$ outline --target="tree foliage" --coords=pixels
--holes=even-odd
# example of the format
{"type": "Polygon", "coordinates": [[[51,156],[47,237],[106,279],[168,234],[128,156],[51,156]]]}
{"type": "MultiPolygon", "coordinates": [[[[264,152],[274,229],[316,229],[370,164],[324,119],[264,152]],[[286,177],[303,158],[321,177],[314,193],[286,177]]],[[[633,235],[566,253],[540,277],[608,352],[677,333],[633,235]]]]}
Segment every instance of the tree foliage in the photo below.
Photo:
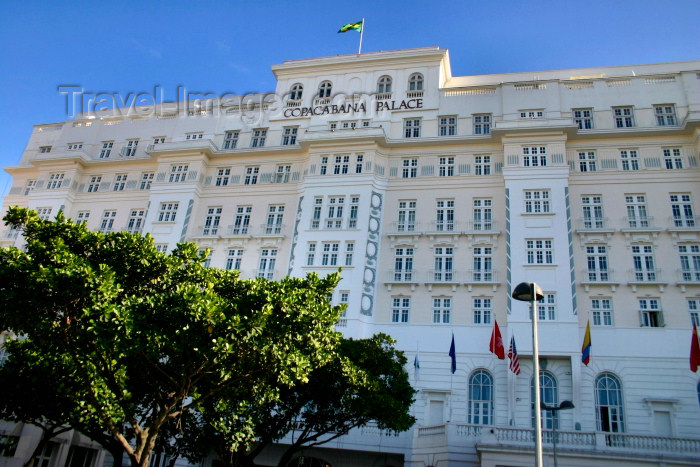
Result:
{"type": "MultiPolygon", "coordinates": [[[[54,222],[40,220],[33,211],[12,207],[4,219],[7,225],[24,230],[25,249],[7,248],[0,250],[0,327],[22,337],[7,344],[10,354],[7,365],[0,370],[0,380],[6,381],[19,374],[11,388],[16,406],[11,409],[16,419],[43,418],[75,427],[108,447],[121,446],[134,466],[145,467],[161,433],[173,426],[181,429],[188,422],[190,412],[204,405],[242,407],[278,400],[286,390],[307,382],[314,369],[333,361],[340,338],[333,328],[341,310],[330,305],[327,299],[340,277],[336,274],[320,279],[313,274],[303,279],[288,278],[278,282],[240,279],[235,272],[205,268],[194,244],[180,244],[169,256],[156,251],[152,239],[126,233],[101,234],[72,223],[59,214],[54,222]],[[48,408],[32,407],[20,395],[38,377],[55,392],[50,400],[59,406],[51,413],[48,408]]],[[[253,445],[255,420],[241,419],[228,435],[240,448],[253,445]]]]}

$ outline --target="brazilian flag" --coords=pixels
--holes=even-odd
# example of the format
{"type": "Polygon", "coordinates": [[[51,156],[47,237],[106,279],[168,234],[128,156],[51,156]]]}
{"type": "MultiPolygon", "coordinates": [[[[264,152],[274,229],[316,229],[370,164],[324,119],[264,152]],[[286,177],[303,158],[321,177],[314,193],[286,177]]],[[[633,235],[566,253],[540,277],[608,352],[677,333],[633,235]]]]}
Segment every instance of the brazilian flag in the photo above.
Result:
{"type": "Polygon", "coordinates": [[[338,33],[342,33],[347,32],[353,30],[361,33],[362,31],[363,25],[363,21],[358,21],[360,22],[345,24],[343,25],[338,32],[338,33]]]}

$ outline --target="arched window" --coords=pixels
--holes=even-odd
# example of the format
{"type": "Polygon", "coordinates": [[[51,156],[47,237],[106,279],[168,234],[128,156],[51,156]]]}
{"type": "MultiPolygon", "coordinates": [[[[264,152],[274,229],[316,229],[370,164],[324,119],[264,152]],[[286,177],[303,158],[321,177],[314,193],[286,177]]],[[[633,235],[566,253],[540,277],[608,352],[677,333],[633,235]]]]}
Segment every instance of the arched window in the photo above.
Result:
{"type": "Polygon", "coordinates": [[[290,89],[290,94],[289,99],[292,100],[300,100],[302,97],[303,89],[303,85],[299,83],[295,83],[290,89]]]}
{"type": "Polygon", "coordinates": [[[469,400],[468,415],[469,419],[468,423],[473,424],[489,425],[493,423],[493,379],[490,373],[482,368],[473,372],[469,379],[469,400]]]}
{"type": "Polygon", "coordinates": [[[610,373],[602,373],[595,379],[596,418],[598,430],[608,432],[624,432],[624,422],[622,393],[620,380],[614,375],[610,373]]]}
{"type": "MultiPolygon", "coordinates": [[[[548,406],[558,406],[559,402],[558,387],[556,379],[552,373],[548,371],[540,371],[540,398],[542,403],[548,406]]],[[[542,411],[542,429],[552,429],[554,422],[553,411],[542,411]]],[[[531,404],[534,404],[534,376],[531,380],[531,404]]],[[[534,407],[533,405],[532,416],[532,426],[534,427],[535,422],[534,411],[534,407]]]]}
{"type": "Polygon", "coordinates": [[[385,75],[379,78],[377,92],[380,93],[386,93],[391,92],[392,82],[392,81],[391,77],[385,75]]]}
{"type": "Polygon", "coordinates": [[[330,81],[324,81],[319,85],[319,90],[318,97],[322,98],[331,96],[332,84],[330,81]]]}
{"type": "Polygon", "coordinates": [[[413,73],[409,78],[409,91],[422,90],[423,90],[423,75],[419,73],[413,73]]]}

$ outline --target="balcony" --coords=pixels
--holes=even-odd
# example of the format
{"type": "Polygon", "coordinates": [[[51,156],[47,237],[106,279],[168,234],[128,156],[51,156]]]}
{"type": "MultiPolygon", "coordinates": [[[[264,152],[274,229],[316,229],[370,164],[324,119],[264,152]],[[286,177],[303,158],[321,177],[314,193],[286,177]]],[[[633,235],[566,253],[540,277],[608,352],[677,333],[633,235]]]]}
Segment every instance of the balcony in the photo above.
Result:
{"type": "Polygon", "coordinates": [[[410,91],[406,91],[406,97],[407,99],[411,99],[422,98],[424,94],[424,90],[414,90],[410,91]]]}
{"type": "Polygon", "coordinates": [[[620,231],[659,231],[660,229],[655,223],[654,217],[625,217],[622,221],[624,226],[620,231]]]}
{"type": "Polygon", "coordinates": [[[579,271],[579,283],[583,285],[586,292],[588,292],[591,286],[596,286],[601,285],[610,287],[611,291],[615,291],[617,286],[619,285],[619,281],[615,277],[615,271],[611,269],[584,269],[579,271]]]}
{"type": "Polygon", "coordinates": [[[229,225],[226,230],[225,235],[235,237],[249,237],[250,235],[249,231],[250,231],[249,224],[237,224],[233,225],[229,225]]]}
{"type": "Polygon", "coordinates": [[[393,285],[410,285],[411,291],[414,291],[418,283],[417,277],[418,273],[412,269],[405,269],[403,270],[392,270],[384,272],[384,283],[387,287],[387,290],[391,291],[393,285]]]}
{"type": "Polygon", "coordinates": [[[668,231],[675,234],[685,232],[700,232],[700,216],[676,216],[668,218],[668,231]]]}
{"type": "Polygon", "coordinates": [[[423,281],[428,288],[428,291],[432,291],[432,288],[437,285],[446,285],[451,286],[452,291],[454,292],[461,281],[460,279],[462,275],[461,273],[452,269],[438,269],[436,270],[430,270],[423,276],[424,280],[423,281]]]}
{"type": "Polygon", "coordinates": [[[300,99],[296,100],[292,99],[288,99],[285,104],[287,106],[286,107],[290,108],[301,107],[302,103],[302,102],[300,99]]]}
{"type": "Polygon", "coordinates": [[[498,271],[487,269],[480,269],[476,270],[470,270],[466,271],[466,277],[464,282],[467,286],[470,293],[474,286],[481,286],[479,285],[491,286],[493,291],[495,292],[497,287],[500,283],[498,276],[498,271]]]}
{"type": "Polygon", "coordinates": [[[377,101],[390,100],[392,99],[392,92],[382,92],[380,93],[376,93],[374,96],[377,101]]]}
{"type": "Polygon", "coordinates": [[[664,288],[667,284],[662,278],[662,269],[635,269],[628,271],[628,285],[632,286],[632,291],[636,292],[638,286],[643,285],[657,285],[660,292],[663,292],[664,288]]]}

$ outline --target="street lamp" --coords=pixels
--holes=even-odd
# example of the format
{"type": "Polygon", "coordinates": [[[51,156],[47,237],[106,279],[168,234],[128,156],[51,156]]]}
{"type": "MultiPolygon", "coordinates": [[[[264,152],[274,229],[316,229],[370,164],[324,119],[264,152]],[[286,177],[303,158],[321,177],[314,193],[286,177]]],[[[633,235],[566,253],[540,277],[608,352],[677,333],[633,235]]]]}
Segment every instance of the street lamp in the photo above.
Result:
{"type": "Polygon", "coordinates": [[[553,432],[552,430],[553,439],[552,437],[553,451],[554,467],[558,467],[557,460],[556,444],[557,440],[557,434],[556,430],[557,422],[557,417],[556,412],[562,410],[569,410],[575,408],[574,404],[568,400],[563,400],[558,407],[554,406],[548,406],[542,403],[541,404],[539,409],[549,411],[553,413],[553,432]]]}
{"type": "MultiPolygon", "coordinates": [[[[531,320],[532,324],[533,355],[534,377],[534,390],[535,394],[534,407],[541,407],[540,383],[539,372],[540,374],[538,340],[538,328],[537,321],[538,317],[537,308],[537,300],[541,300],[544,297],[542,289],[535,282],[522,282],[515,287],[512,293],[512,298],[516,300],[530,302],[532,309],[532,316],[531,320]]],[[[543,467],[541,412],[540,410],[535,410],[535,447],[536,467],[543,467]]]]}

